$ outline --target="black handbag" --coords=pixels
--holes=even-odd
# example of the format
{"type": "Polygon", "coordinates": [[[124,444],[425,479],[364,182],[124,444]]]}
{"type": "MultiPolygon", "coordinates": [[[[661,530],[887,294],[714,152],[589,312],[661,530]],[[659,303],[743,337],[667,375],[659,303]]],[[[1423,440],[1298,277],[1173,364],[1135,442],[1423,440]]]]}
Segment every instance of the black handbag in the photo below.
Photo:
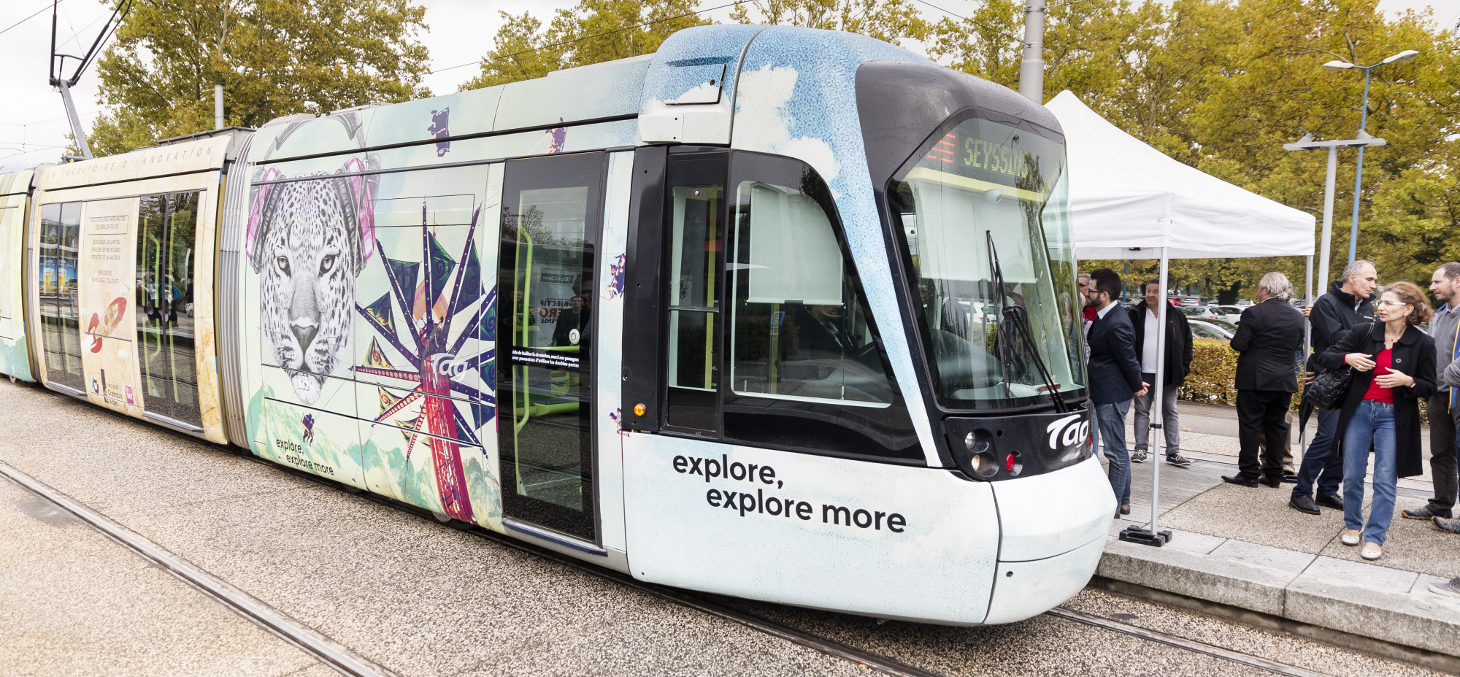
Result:
{"type": "Polygon", "coordinates": [[[1336,370],[1326,370],[1318,373],[1313,383],[1306,387],[1305,394],[1312,405],[1318,410],[1334,411],[1341,410],[1353,378],[1353,369],[1346,365],[1336,370]]]}

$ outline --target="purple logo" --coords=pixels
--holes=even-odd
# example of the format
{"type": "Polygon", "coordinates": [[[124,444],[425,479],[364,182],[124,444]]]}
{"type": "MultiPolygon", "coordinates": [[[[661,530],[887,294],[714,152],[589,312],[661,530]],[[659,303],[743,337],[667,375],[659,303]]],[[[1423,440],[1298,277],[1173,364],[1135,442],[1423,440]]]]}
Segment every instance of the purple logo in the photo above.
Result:
{"type": "Polygon", "coordinates": [[[618,254],[610,264],[610,282],[608,290],[608,299],[623,297],[625,278],[625,266],[626,254],[618,254]]]}
{"type": "MultiPolygon", "coordinates": [[[[565,147],[566,127],[558,127],[547,131],[550,136],[551,142],[548,150],[548,154],[555,154],[563,151],[565,147]]],[[[563,118],[560,117],[559,123],[563,122],[563,118]]]]}
{"type": "Polygon", "coordinates": [[[302,419],[303,433],[302,438],[305,443],[311,443],[314,438],[313,428],[315,421],[312,414],[305,414],[302,419]]]}
{"type": "MultiPolygon", "coordinates": [[[[439,111],[432,110],[432,124],[426,129],[434,138],[441,139],[445,139],[449,137],[448,121],[449,117],[449,108],[444,108],[439,111]]],[[[438,157],[444,157],[449,151],[450,141],[438,141],[436,144],[436,153],[438,157]]]]}

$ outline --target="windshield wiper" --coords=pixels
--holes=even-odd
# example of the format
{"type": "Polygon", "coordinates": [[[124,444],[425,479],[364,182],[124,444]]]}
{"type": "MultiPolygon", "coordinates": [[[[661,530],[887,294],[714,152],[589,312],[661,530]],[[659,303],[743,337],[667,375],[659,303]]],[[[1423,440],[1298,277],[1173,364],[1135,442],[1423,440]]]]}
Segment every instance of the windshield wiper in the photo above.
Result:
{"type": "MultiPolygon", "coordinates": [[[[1002,339],[1004,332],[1004,320],[1009,319],[1014,334],[1020,337],[1029,350],[1029,356],[1034,364],[1058,413],[1066,413],[1069,409],[1058,391],[1060,387],[1053,380],[1040,355],[1039,349],[1032,336],[1032,330],[1028,323],[1027,310],[1022,306],[1009,304],[1007,298],[1000,260],[994,242],[991,231],[986,231],[986,238],[992,272],[994,277],[993,281],[998,292],[1000,311],[999,320],[996,326],[996,334],[1002,339]]],[[[1008,361],[1003,354],[1003,340],[998,340],[997,345],[1002,363],[1008,365],[1008,361]]],[[[1005,383],[1008,391],[1008,378],[1006,366],[1005,383]]]]}

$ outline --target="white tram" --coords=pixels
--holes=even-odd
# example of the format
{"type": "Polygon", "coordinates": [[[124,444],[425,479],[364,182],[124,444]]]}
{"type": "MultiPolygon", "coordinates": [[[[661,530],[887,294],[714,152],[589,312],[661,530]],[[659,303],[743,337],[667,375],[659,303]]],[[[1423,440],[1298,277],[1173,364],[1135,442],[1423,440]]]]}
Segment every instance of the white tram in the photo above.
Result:
{"type": "Polygon", "coordinates": [[[8,374],[214,443],[239,445],[263,457],[661,584],[881,617],[954,624],[1002,624],[1042,613],[1082,589],[1097,567],[1115,503],[1091,446],[1061,129],[1051,113],[1005,89],[863,36],[784,27],[706,26],[676,33],[653,55],[553,73],[545,78],[418,101],[280,118],[259,129],[210,132],[121,155],[0,177],[0,365],[8,374]]]}

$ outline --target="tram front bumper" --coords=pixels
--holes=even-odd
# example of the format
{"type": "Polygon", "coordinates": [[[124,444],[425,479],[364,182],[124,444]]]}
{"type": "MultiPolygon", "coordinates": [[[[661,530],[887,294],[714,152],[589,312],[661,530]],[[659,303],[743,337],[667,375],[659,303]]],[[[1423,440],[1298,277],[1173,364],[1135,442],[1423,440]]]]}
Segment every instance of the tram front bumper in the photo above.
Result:
{"type": "Polygon", "coordinates": [[[1080,591],[1096,572],[1117,504],[1107,478],[1095,456],[1074,466],[1032,477],[991,483],[996,498],[1002,534],[993,595],[985,624],[1015,622],[1047,611],[1080,591]]]}

